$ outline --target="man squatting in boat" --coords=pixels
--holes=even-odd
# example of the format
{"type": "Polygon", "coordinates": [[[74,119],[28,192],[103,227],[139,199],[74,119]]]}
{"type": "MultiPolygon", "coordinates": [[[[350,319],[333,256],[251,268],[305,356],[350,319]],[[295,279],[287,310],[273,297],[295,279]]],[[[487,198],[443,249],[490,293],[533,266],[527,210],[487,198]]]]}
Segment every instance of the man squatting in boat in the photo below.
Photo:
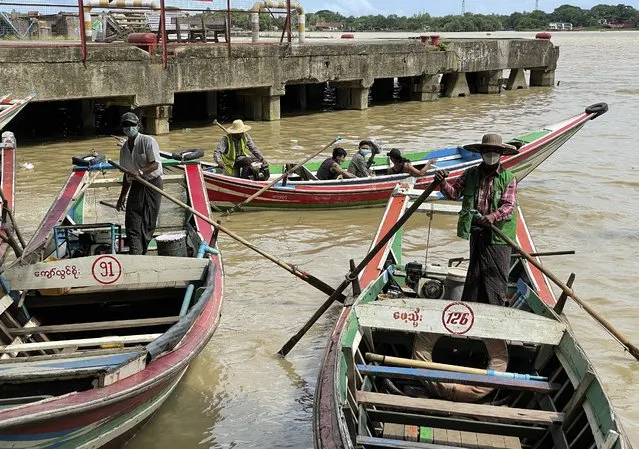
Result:
{"type": "Polygon", "coordinates": [[[256,146],[248,133],[251,128],[249,125],[245,125],[242,120],[233,120],[232,125],[227,130],[228,134],[222,138],[218,144],[214,154],[214,161],[229,175],[248,179],[253,174],[251,165],[255,162],[262,162],[262,166],[266,165],[262,154],[256,146]]]}
{"type": "Polygon", "coordinates": [[[341,164],[345,161],[347,154],[344,148],[337,147],[333,149],[331,158],[324,160],[317,171],[316,176],[318,180],[332,180],[337,179],[340,175],[344,178],[355,178],[356,176],[341,167],[341,164]]]}
{"type": "Polygon", "coordinates": [[[148,244],[152,239],[157,223],[162,195],[139,182],[139,178],[143,179],[161,189],[163,188],[162,176],[163,172],[158,143],[153,137],[139,133],[139,119],[133,112],[126,112],[121,118],[122,131],[127,137],[120,148],[120,165],[127,170],[124,177],[120,196],[115,207],[120,212],[126,205],[125,226],[129,248],[129,255],[143,255],[147,253],[148,244]]]}
{"type": "Polygon", "coordinates": [[[461,301],[475,301],[500,305],[507,305],[506,293],[511,252],[511,247],[491,230],[489,225],[493,224],[512,239],[516,239],[517,214],[515,214],[517,181],[512,172],[503,168],[499,162],[501,156],[517,154],[518,150],[514,146],[502,143],[502,137],[497,134],[485,134],[481,143],[463,146],[465,150],[481,153],[483,162],[478,166],[467,169],[462,176],[451,182],[445,181],[448,174],[445,170],[437,170],[434,181],[440,184],[440,190],[447,198],[457,200],[463,196],[462,208],[459,217],[457,231],[458,238],[470,239],[470,260],[461,301]]]}

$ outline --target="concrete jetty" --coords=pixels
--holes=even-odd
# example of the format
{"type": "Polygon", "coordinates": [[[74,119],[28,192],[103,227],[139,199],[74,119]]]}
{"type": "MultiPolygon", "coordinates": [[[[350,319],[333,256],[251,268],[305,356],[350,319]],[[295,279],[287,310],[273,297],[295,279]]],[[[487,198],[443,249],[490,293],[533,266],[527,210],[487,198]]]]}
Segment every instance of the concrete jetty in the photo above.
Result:
{"type": "Polygon", "coordinates": [[[209,118],[216,117],[218,92],[235,91],[244,113],[242,118],[257,120],[278,120],[280,116],[280,98],[285,95],[302,109],[321,100],[327,82],[336,88],[338,107],[350,109],[368,108],[369,88],[375,98],[391,98],[396,80],[406,88],[409,101],[435,101],[441,96],[452,97],[502,92],[503,70],[511,70],[505,89],[554,85],[559,49],[546,39],[448,39],[436,46],[414,39],[308,42],[302,45],[235,44],[229,48],[222,44],[172,46],[166,70],[158,48],[115,45],[89,45],[86,63],[82,62],[80,47],[70,46],[50,46],[44,47],[0,46],[0,83],[4,90],[18,96],[32,92],[37,92],[37,101],[84,100],[84,121],[88,128],[94,120],[92,106],[96,100],[138,108],[146,123],[146,131],[153,134],[167,133],[175,94],[197,92],[205,95],[209,118]],[[524,70],[530,70],[529,84],[524,75],[524,70]]]}

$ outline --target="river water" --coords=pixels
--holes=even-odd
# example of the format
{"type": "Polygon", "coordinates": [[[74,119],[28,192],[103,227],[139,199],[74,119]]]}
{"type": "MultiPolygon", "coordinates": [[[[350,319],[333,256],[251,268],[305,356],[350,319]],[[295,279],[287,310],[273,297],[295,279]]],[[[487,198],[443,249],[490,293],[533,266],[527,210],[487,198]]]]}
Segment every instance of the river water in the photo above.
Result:
{"type": "MultiPolygon", "coordinates": [[[[634,304],[639,262],[639,167],[637,117],[639,58],[629,56],[636,53],[637,33],[629,32],[556,33],[552,41],[561,48],[556,86],[453,99],[433,103],[403,102],[372,107],[364,111],[342,111],[283,117],[281,121],[252,123],[251,135],[271,162],[302,160],[339,135],[346,139],[345,146],[351,153],[360,139],[369,138],[401,148],[431,148],[475,141],[490,130],[511,137],[581,112],[590,104],[607,101],[611,111],[589,124],[520,184],[519,197],[538,250],[577,250],[574,256],[547,257],[544,262],[561,280],[576,272],[575,291],[637,344],[639,311],[634,304]]],[[[180,385],[155,416],[126,446],[132,448],[245,448],[312,448],[312,408],[314,388],[324,345],[339,310],[331,308],[284,360],[273,354],[305,322],[326,297],[230,238],[220,237],[225,264],[225,302],[221,324],[209,345],[192,365],[180,385]]],[[[257,212],[226,217],[225,225],[270,253],[295,264],[332,285],[339,285],[348,269],[348,259],[362,260],[381,217],[382,209],[331,212],[257,212]]],[[[47,142],[19,147],[18,164],[33,164],[33,169],[19,168],[17,179],[17,216],[24,233],[31,234],[68,175],[70,157],[92,148],[117,158],[118,151],[112,138],[95,138],[82,140],[47,142]]],[[[638,364],[572,302],[566,310],[579,338],[593,362],[632,440],[639,441],[638,364]]],[[[466,255],[467,243],[455,238],[453,217],[434,218],[428,260],[444,263],[448,257],[466,255]]],[[[176,130],[157,139],[164,149],[204,147],[209,158],[222,133],[213,126],[176,130]]],[[[428,222],[425,216],[414,216],[406,226],[407,260],[423,261],[428,222]]],[[[533,37],[523,32],[516,37],[533,37]]]]}

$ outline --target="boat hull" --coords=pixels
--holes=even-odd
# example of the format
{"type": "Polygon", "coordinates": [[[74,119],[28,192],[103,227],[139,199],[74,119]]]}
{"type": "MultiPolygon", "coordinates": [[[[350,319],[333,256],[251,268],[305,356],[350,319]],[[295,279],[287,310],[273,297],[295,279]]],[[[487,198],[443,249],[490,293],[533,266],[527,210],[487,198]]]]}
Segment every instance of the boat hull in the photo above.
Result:
{"type": "MultiPolygon", "coordinates": [[[[221,256],[210,254],[202,291],[197,302],[202,307],[189,319],[189,311],[176,326],[182,324],[184,331],[177,329],[173,335],[179,335],[179,341],[172,347],[166,341],[145,355],[147,362],[142,370],[133,370],[131,375],[124,371],[112,383],[82,391],[78,391],[33,402],[0,409],[0,448],[46,448],[50,447],[75,448],[120,447],[145,423],[170,395],[186,372],[190,364],[205,347],[212,337],[220,321],[223,299],[223,266],[221,256]]],[[[39,231],[34,234],[27,248],[43,248],[53,226],[62,222],[67,215],[73,213],[72,205],[81,203],[81,196],[88,183],[88,172],[74,171],[44,219],[39,231]]],[[[185,183],[188,188],[189,201],[193,208],[207,216],[210,210],[199,164],[184,167],[185,183]]],[[[202,220],[194,220],[194,230],[203,242],[211,242],[215,228],[202,220]]],[[[177,288],[175,299],[178,304],[182,303],[185,293],[177,288]]],[[[152,256],[127,256],[132,257],[150,257],[149,264],[152,256]]],[[[55,363],[57,358],[52,357],[50,362],[55,363]]]]}
{"type": "MultiPolygon", "coordinates": [[[[397,182],[414,181],[416,188],[425,189],[433,180],[434,170],[430,170],[425,176],[415,180],[407,175],[383,175],[374,177],[328,181],[291,181],[284,185],[280,182],[269,188],[243,207],[246,210],[263,210],[361,208],[383,206],[391,195],[397,182]]],[[[518,155],[502,157],[502,166],[513,172],[520,182],[531,172],[556,151],[592,118],[595,114],[585,113],[546,127],[542,130],[518,137],[523,145],[518,155]]],[[[219,209],[226,209],[244,201],[268,185],[270,181],[256,181],[237,178],[205,170],[204,175],[210,201],[219,209]]],[[[481,158],[460,158],[452,164],[450,160],[451,156],[447,156],[442,160],[451,180],[460,177],[466,169],[481,163],[481,158]]],[[[418,157],[423,161],[430,158],[432,154],[424,153],[418,157]]],[[[443,150],[433,152],[434,157],[443,150]]],[[[414,160],[414,164],[420,161],[414,160]]]]}

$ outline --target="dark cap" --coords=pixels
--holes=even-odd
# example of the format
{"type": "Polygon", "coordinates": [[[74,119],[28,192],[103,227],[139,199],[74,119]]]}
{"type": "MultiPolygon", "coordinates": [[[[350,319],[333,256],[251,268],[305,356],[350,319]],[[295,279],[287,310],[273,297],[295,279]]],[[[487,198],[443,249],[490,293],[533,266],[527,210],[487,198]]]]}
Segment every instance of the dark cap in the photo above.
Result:
{"type": "Polygon", "coordinates": [[[123,123],[128,122],[138,125],[139,123],[139,119],[136,114],[135,114],[131,112],[127,112],[121,116],[121,124],[125,124],[123,123]]]}
{"type": "Polygon", "coordinates": [[[393,148],[386,154],[392,159],[401,159],[402,157],[401,151],[399,149],[395,148],[393,148]]]}

